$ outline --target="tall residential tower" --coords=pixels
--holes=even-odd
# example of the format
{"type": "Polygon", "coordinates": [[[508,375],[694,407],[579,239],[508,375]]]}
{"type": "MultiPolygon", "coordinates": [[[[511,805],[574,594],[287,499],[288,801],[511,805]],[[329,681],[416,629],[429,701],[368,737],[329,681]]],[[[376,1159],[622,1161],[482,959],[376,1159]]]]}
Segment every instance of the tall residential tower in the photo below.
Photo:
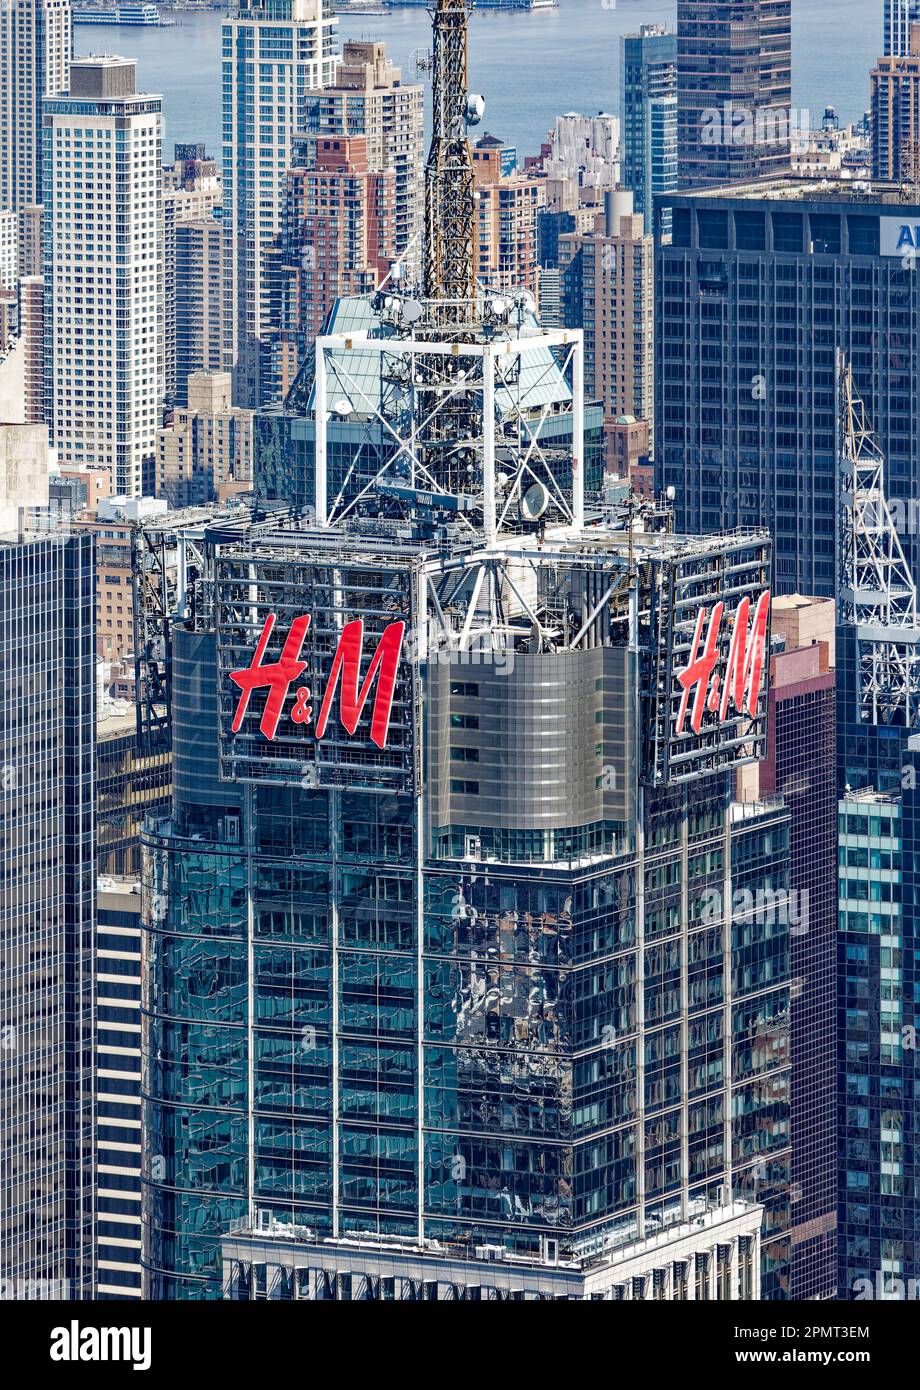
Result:
{"type": "Polygon", "coordinates": [[[791,124],[791,0],[677,0],[678,175],[680,188],[692,188],[779,173],[789,167],[791,124]]]}
{"type": "Polygon", "coordinates": [[[72,47],[71,0],[0,0],[0,209],[20,213],[43,202],[42,102],[45,95],[66,92],[72,47]]]}
{"type": "Polygon", "coordinates": [[[280,231],[285,176],[292,163],[294,137],[304,131],[307,92],[331,86],[335,77],[334,19],[321,0],[241,0],[236,16],[223,24],[223,111],[224,369],[234,373],[234,403],[250,408],[261,404],[270,331],[277,326],[277,297],[269,251],[280,231]]]}
{"type": "Polygon", "coordinates": [[[51,427],[51,440],[62,464],[106,466],[114,493],[139,496],[151,479],[163,389],[162,332],[163,268],[161,214],[162,117],[160,96],[137,92],[134,60],[111,56],[78,59],[71,65],[69,94],[45,102],[45,411],[51,427]]]}
{"type": "Polygon", "coordinates": [[[677,186],[677,103],[676,36],[661,24],[641,25],[638,33],[620,36],[620,115],[622,142],[622,183],[633,193],[636,212],[643,215],[649,228],[652,222],[653,198],[659,194],[674,191],[677,186]]]}

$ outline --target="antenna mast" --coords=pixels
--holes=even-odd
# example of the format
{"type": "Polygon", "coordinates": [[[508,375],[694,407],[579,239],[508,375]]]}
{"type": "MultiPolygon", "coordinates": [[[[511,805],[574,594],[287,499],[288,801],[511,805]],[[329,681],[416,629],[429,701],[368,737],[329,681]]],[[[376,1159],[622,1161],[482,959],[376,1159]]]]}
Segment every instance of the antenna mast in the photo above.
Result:
{"type": "Polygon", "coordinates": [[[470,114],[468,88],[468,0],[439,0],[431,11],[433,22],[433,132],[425,173],[425,235],[423,291],[427,306],[427,316],[430,327],[454,330],[472,325],[476,316],[476,283],[474,265],[474,227],[475,205],[473,163],[465,128],[470,114]]]}

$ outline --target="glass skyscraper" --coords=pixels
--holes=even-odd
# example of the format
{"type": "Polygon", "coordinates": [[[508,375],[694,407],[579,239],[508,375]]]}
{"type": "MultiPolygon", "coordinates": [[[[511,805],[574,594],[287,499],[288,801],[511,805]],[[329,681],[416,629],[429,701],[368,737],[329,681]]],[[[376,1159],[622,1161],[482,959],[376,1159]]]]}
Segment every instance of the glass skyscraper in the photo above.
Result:
{"type": "Polygon", "coordinates": [[[4,1113],[3,1151],[0,1166],[0,1261],[6,1298],[87,1299],[94,1297],[95,1264],[94,1225],[95,1127],[93,1102],[94,1026],[95,779],[94,774],[95,661],[94,541],[91,535],[0,538],[0,644],[4,674],[0,704],[0,851],[3,861],[0,931],[5,970],[0,1000],[0,1083],[4,1113]]]}
{"type": "MultiPolygon", "coordinates": [[[[884,459],[884,485],[894,525],[913,577],[920,573],[916,500],[920,453],[918,384],[913,352],[920,312],[913,235],[920,209],[902,201],[895,185],[839,192],[800,179],[675,197],[671,240],[658,248],[657,307],[658,483],[673,486],[681,524],[706,532],[733,524],[765,524],[775,539],[775,586],[779,592],[841,597],[837,533],[841,501],[838,351],[850,366],[884,459]]],[[[863,674],[855,629],[841,622],[836,633],[839,860],[837,1020],[839,1209],[838,1297],[918,1275],[915,1165],[918,1141],[915,1033],[920,1017],[914,974],[918,931],[913,854],[917,838],[914,733],[902,722],[872,722],[861,705],[863,674]]]]}
{"type": "Polygon", "coordinates": [[[676,36],[660,25],[641,25],[639,33],[620,36],[620,55],[621,183],[633,192],[635,210],[644,216],[647,229],[653,224],[653,198],[660,194],[674,192],[677,187],[677,137],[676,36]]]}
{"type": "MultiPolygon", "coordinates": [[[[672,1231],[698,1214],[717,1222],[746,1201],[762,1243],[762,1292],[775,1298],[789,1288],[789,920],[753,907],[788,884],[788,814],[780,803],[734,805],[729,774],[710,740],[691,792],[679,761],[699,754],[669,741],[663,705],[655,748],[643,742],[637,665],[665,647],[632,652],[619,615],[601,645],[568,656],[476,653],[473,659],[398,666],[386,751],[360,733],[310,746],[289,722],[270,742],[258,732],[264,697],[256,694],[233,735],[234,689],[269,613],[278,621],[271,659],[301,610],[311,609],[319,662],[303,678],[318,695],[342,616],[359,613],[376,641],[383,621],[415,612],[414,586],[424,549],[347,530],[329,533],[263,524],[250,535],[214,536],[214,570],[195,598],[196,618],[173,629],[173,813],[148,823],[146,837],[146,1278],[149,1297],[212,1298],[222,1294],[221,1240],[266,1220],[332,1241],[358,1235],[472,1252],[490,1246],[508,1258],[587,1260],[672,1231]]],[[[676,536],[650,566],[674,564],[700,596],[725,582],[764,584],[768,553],[756,538],[699,543],[676,536]]],[[[606,533],[614,574],[630,553],[625,534],[606,533]]],[[[606,566],[587,531],[581,564],[606,566]]],[[[697,611],[688,597],[674,616],[681,633],[697,611]]]]}

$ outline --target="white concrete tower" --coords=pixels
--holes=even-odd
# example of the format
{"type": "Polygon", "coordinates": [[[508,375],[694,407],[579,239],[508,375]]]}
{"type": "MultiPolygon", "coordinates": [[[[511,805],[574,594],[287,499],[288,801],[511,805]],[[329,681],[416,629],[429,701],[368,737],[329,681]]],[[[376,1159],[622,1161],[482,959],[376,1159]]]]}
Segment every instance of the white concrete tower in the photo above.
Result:
{"type": "Polygon", "coordinates": [[[62,463],[105,465],[116,493],[137,497],[152,478],[160,407],[164,392],[161,331],[163,262],[161,212],[162,117],[160,96],[136,93],[134,60],[111,56],[82,58],[71,65],[69,94],[45,102],[46,411],[50,406],[51,440],[62,463]]]}

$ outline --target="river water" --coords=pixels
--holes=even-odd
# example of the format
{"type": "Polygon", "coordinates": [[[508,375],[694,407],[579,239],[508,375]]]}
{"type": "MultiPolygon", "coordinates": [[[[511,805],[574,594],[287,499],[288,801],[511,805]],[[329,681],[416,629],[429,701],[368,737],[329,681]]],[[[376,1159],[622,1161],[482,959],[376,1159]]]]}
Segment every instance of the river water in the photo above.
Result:
{"type": "MultiPolygon", "coordinates": [[[[560,0],[557,10],[508,13],[474,11],[471,21],[471,87],[486,97],[485,128],[516,147],[520,156],[537,152],[556,115],[575,110],[585,114],[618,110],[618,37],[645,22],[675,22],[674,0],[560,0]]],[[[139,87],[163,96],[165,129],[164,152],[169,155],[173,142],[204,142],[210,154],[219,155],[221,123],[220,12],[177,13],[177,26],[159,29],[80,25],[74,29],[77,53],[117,52],[137,59],[139,87]]],[[[831,6],[818,0],[793,0],[793,107],[807,112],[811,127],[819,126],[825,105],[832,104],[846,122],[861,115],[868,105],[868,73],[881,50],[882,0],[839,0],[831,6]]],[[[339,16],[339,37],[385,39],[391,59],[402,67],[404,80],[415,79],[414,54],[430,46],[430,17],[422,7],[391,11],[385,15],[339,16]]]]}

